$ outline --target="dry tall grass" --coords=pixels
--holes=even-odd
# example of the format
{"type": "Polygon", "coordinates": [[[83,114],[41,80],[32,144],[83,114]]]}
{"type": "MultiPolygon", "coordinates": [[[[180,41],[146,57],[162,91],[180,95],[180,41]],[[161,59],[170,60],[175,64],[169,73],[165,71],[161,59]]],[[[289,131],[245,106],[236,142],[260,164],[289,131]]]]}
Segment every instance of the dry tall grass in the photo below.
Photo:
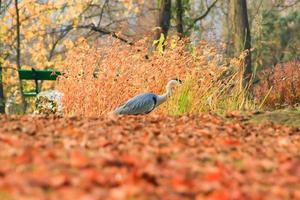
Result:
{"type": "Polygon", "coordinates": [[[140,41],[133,46],[130,46],[112,39],[91,47],[85,43],[71,51],[63,64],[66,70],[66,75],[58,80],[58,89],[64,93],[63,102],[66,115],[93,116],[99,116],[109,112],[122,103],[133,96],[146,91],[153,92],[159,94],[164,92],[165,86],[169,79],[178,78],[184,80],[184,84],[175,92],[173,97],[165,104],[154,112],[169,114],[179,114],[204,111],[210,111],[223,112],[231,110],[244,109],[249,105],[246,96],[246,91],[241,87],[242,79],[242,58],[239,58],[226,61],[219,52],[218,48],[202,42],[195,47],[190,47],[186,41],[179,41],[175,39],[171,39],[167,41],[163,52],[159,51],[152,52],[149,56],[148,44],[150,42],[145,39],[140,41]]]}

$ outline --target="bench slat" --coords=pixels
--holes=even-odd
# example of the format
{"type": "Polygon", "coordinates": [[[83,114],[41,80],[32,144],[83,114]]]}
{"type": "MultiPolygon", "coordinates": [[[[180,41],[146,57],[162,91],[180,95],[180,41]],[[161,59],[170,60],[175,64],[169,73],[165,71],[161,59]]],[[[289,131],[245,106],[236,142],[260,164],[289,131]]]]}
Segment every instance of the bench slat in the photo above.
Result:
{"type": "Polygon", "coordinates": [[[35,92],[25,92],[23,93],[24,97],[33,97],[37,96],[37,93],[35,92]]]}
{"type": "Polygon", "coordinates": [[[61,74],[61,73],[57,71],[51,70],[35,70],[35,72],[31,70],[20,69],[19,71],[18,69],[19,75],[21,80],[56,80],[59,74],[60,76],[61,74]]]}

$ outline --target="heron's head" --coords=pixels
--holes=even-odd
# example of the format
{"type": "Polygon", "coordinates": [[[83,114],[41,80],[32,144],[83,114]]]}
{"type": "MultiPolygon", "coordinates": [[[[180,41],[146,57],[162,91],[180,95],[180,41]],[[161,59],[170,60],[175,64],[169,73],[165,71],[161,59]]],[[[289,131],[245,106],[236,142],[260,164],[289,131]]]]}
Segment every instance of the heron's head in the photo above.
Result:
{"type": "Polygon", "coordinates": [[[182,80],[181,80],[177,78],[173,79],[172,79],[168,82],[172,85],[181,85],[183,83],[182,80]]]}
{"type": "Polygon", "coordinates": [[[167,87],[166,86],[167,91],[171,90],[173,87],[178,86],[182,84],[182,81],[181,80],[176,78],[177,79],[172,79],[168,82],[167,87]]]}

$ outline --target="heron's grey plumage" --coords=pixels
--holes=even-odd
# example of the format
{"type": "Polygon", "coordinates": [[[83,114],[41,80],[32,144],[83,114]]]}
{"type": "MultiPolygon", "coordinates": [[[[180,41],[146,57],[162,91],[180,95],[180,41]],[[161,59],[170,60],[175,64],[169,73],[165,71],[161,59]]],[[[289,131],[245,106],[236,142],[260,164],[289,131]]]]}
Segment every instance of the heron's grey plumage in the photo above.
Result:
{"type": "Polygon", "coordinates": [[[141,114],[146,114],[151,112],[155,107],[157,103],[157,95],[156,95],[152,93],[144,93],[130,99],[124,104],[117,108],[114,112],[116,114],[130,114],[134,115],[141,114]]]}
{"type": "Polygon", "coordinates": [[[134,97],[130,99],[125,103],[119,107],[114,110],[114,113],[117,114],[126,115],[130,115],[147,114],[154,110],[154,109],[169,98],[171,94],[171,88],[173,84],[179,84],[182,82],[179,80],[170,80],[167,85],[166,87],[166,91],[167,92],[162,95],[158,95],[151,93],[144,93],[134,97]]]}

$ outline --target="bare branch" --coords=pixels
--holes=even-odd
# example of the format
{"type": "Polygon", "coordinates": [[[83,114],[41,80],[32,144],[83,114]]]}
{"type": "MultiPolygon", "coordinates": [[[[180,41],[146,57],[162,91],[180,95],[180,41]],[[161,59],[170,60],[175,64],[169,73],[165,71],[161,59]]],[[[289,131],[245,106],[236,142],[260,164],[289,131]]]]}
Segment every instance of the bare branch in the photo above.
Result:
{"type": "Polygon", "coordinates": [[[101,23],[103,16],[105,6],[108,5],[109,1],[110,0],[105,0],[105,1],[101,9],[100,16],[99,17],[99,21],[97,25],[97,27],[99,27],[101,23]]]}
{"type": "Polygon", "coordinates": [[[187,28],[185,32],[185,34],[187,33],[193,28],[194,24],[195,24],[199,21],[203,19],[208,15],[211,10],[216,4],[218,1],[219,0],[215,0],[208,8],[207,6],[207,9],[202,15],[198,17],[193,20],[193,24],[188,27],[187,28]]]}
{"type": "Polygon", "coordinates": [[[65,30],[67,31],[63,31],[61,34],[56,40],[53,44],[49,53],[48,60],[49,61],[51,60],[54,55],[54,54],[56,47],[61,40],[65,37],[67,36],[67,34],[72,30],[65,30]]]}
{"type": "Polygon", "coordinates": [[[296,6],[299,2],[300,4],[300,0],[296,0],[296,1],[291,3],[287,5],[284,5],[278,4],[274,6],[280,11],[284,11],[283,10],[296,6]]]}
{"type": "Polygon", "coordinates": [[[92,31],[101,33],[105,35],[110,35],[115,38],[130,45],[133,45],[133,43],[122,37],[117,34],[116,32],[108,30],[104,28],[94,26],[96,25],[92,23],[91,24],[85,25],[80,25],[76,27],[71,26],[73,25],[67,27],[68,30],[68,28],[71,29],[77,28],[82,29],[90,29],[92,31]]]}

